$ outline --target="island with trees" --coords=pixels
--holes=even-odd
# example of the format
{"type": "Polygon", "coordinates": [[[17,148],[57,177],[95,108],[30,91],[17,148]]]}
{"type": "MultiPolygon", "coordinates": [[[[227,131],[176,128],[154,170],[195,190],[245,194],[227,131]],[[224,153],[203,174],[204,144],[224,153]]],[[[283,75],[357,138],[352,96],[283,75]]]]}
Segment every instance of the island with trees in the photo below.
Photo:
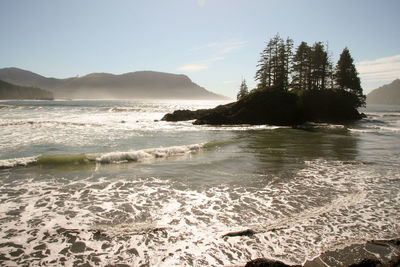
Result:
{"type": "Polygon", "coordinates": [[[194,120],[194,124],[209,124],[213,125],[242,124],[298,125],[307,122],[340,123],[350,122],[361,119],[363,115],[358,112],[357,108],[365,106],[365,99],[356,68],[348,47],[344,48],[337,63],[334,67],[329,56],[327,46],[321,42],[317,42],[310,46],[305,42],[301,42],[297,48],[293,50],[294,42],[289,38],[283,40],[278,34],[268,42],[266,47],[262,52],[255,78],[258,83],[256,88],[249,92],[245,80],[242,81],[236,102],[218,106],[213,109],[206,109],[194,111],[186,110],[178,110],[164,116],[162,120],[171,121],[194,120]]]}

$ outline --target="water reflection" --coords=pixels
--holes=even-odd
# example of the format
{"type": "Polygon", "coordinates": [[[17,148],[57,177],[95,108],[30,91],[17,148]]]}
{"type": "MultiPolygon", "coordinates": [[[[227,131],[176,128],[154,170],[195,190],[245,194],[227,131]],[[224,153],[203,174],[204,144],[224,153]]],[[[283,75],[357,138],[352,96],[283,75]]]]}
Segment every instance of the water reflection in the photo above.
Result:
{"type": "Polygon", "coordinates": [[[303,167],[305,161],[322,158],[326,160],[352,161],[356,159],[358,152],[358,142],[357,137],[350,134],[345,128],[333,129],[326,129],[324,128],[308,130],[292,129],[279,129],[272,131],[254,131],[248,135],[252,135],[241,146],[247,153],[253,157],[255,170],[254,171],[262,173],[279,175],[281,177],[289,176],[294,171],[303,167]]]}

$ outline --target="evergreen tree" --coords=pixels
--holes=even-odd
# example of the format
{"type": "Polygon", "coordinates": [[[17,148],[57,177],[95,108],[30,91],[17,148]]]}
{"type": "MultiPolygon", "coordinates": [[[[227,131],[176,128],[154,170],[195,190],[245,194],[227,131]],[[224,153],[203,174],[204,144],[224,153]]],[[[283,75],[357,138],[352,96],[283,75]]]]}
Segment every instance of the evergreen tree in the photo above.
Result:
{"type": "Polygon", "coordinates": [[[326,89],[332,72],[332,65],[329,58],[327,51],[324,45],[320,42],[316,42],[312,47],[308,46],[306,42],[302,42],[298,47],[296,53],[293,58],[292,75],[292,84],[293,88],[307,90],[316,89],[321,90],[326,89]]]}
{"type": "Polygon", "coordinates": [[[269,87],[274,84],[275,78],[274,76],[276,64],[277,51],[276,50],[278,39],[276,35],[275,38],[271,39],[268,43],[266,47],[261,54],[261,58],[258,63],[260,63],[256,66],[260,68],[256,72],[255,80],[259,81],[258,87],[261,88],[269,87]]]}
{"type": "Polygon", "coordinates": [[[326,50],[328,58],[327,80],[326,83],[328,87],[328,88],[332,89],[334,88],[334,84],[335,80],[334,77],[334,69],[332,61],[332,56],[330,51],[329,50],[329,44],[327,41],[326,46],[326,50]]]}
{"type": "Polygon", "coordinates": [[[320,42],[316,42],[312,47],[311,58],[311,89],[324,90],[326,87],[329,75],[328,70],[329,72],[329,66],[330,64],[328,54],[325,49],[324,45],[320,42]]]}
{"type": "Polygon", "coordinates": [[[310,57],[311,49],[306,42],[302,42],[298,47],[293,57],[292,70],[291,68],[292,74],[292,82],[291,84],[293,88],[298,89],[304,89],[308,88],[308,81],[310,65],[310,57]]]}
{"type": "Polygon", "coordinates": [[[269,41],[266,47],[261,54],[261,58],[257,67],[259,67],[256,73],[255,79],[259,82],[258,87],[263,88],[274,86],[283,90],[288,90],[289,69],[290,69],[293,41],[288,38],[286,42],[277,34],[276,36],[269,41]]]}
{"type": "Polygon", "coordinates": [[[358,77],[358,73],[355,66],[353,62],[353,58],[351,57],[349,49],[346,47],[341,54],[338,62],[336,67],[335,76],[336,84],[339,89],[347,91],[352,93],[357,96],[359,102],[357,106],[364,106],[366,97],[363,93],[361,85],[360,78],[358,77]]]}
{"type": "Polygon", "coordinates": [[[288,38],[286,39],[285,54],[285,82],[284,86],[286,90],[289,89],[290,82],[289,80],[291,75],[291,71],[293,62],[293,49],[294,43],[292,39],[288,38]]]}
{"type": "Polygon", "coordinates": [[[240,87],[239,91],[237,95],[237,100],[239,100],[245,96],[248,95],[249,91],[248,92],[248,87],[246,83],[245,79],[243,79],[241,84],[240,87]]]}

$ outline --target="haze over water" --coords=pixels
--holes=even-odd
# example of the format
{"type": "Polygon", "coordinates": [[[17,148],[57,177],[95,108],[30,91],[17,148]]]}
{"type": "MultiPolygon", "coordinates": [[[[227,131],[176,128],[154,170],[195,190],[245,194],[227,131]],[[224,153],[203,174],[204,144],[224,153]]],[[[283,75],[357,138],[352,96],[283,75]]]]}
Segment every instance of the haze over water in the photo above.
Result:
{"type": "Polygon", "coordinates": [[[131,266],[204,266],[243,265],[249,260],[262,257],[280,260],[290,264],[301,264],[329,250],[373,239],[390,239],[400,237],[400,106],[373,106],[366,109],[367,118],[350,125],[334,125],[316,124],[298,129],[270,126],[198,126],[188,122],[169,122],[159,121],[165,113],[178,109],[194,109],[212,107],[221,103],[185,101],[81,101],[0,101],[0,262],[5,265],[71,265],[87,263],[91,265],[125,264],[131,266]],[[257,233],[252,236],[222,237],[228,232],[252,229],[257,233]]]}

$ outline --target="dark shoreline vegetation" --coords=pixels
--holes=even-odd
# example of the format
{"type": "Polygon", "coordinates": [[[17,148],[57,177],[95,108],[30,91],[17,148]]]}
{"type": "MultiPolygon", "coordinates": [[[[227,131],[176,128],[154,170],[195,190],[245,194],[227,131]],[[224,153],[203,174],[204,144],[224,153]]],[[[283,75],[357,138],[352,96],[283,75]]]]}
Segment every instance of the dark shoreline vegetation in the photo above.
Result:
{"type": "Polygon", "coordinates": [[[0,99],[8,99],[6,100],[15,99],[22,99],[45,100],[54,100],[53,95],[51,92],[35,87],[22,86],[11,84],[7,82],[0,80],[0,99]]]}
{"type": "Polygon", "coordinates": [[[270,40],[261,55],[255,77],[258,82],[257,88],[249,92],[244,79],[241,85],[237,102],[221,105],[213,109],[206,109],[194,111],[186,110],[178,110],[164,116],[161,120],[170,121],[195,120],[194,124],[209,124],[213,125],[244,124],[259,125],[263,124],[296,126],[307,122],[330,123],[345,123],[361,119],[364,115],[359,113],[357,108],[365,106],[365,96],[362,91],[359,77],[349,51],[346,47],[341,54],[335,70],[328,55],[327,47],[318,41],[311,47],[304,42],[299,45],[295,53],[293,53],[293,40],[288,38],[285,42],[278,34],[272,39],[270,40]]]}

